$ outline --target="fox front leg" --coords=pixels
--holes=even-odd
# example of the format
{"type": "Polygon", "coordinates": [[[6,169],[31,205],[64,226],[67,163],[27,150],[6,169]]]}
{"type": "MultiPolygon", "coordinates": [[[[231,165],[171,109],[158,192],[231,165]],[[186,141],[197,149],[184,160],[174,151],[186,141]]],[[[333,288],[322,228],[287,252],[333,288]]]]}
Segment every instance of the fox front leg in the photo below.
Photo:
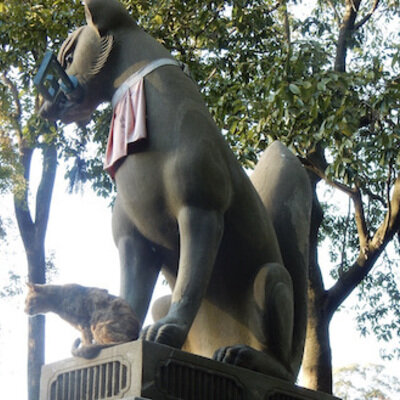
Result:
{"type": "Polygon", "coordinates": [[[142,327],[146,316],[153,291],[160,269],[162,261],[160,256],[151,242],[142,236],[136,228],[130,221],[117,197],[113,212],[113,230],[114,240],[118,249],[120,260],[121,275],[120,276],[120,296],[126,300],[134,311],[142,327]]]}
{"type": "Polygon", "coordinates": [[[169,345],[176,348],[181,348],[185,341],[189,330],[197,313],[208,286],[213,269],[223,231],[223,215],[216,211],[203,209],[195,207],[183,207],[178,214],[178,222],[180,234],[180,257],[176,283],[172,294],[171,305],[166,316],[144,330],[142,334],[143,339],[169,345]]]}

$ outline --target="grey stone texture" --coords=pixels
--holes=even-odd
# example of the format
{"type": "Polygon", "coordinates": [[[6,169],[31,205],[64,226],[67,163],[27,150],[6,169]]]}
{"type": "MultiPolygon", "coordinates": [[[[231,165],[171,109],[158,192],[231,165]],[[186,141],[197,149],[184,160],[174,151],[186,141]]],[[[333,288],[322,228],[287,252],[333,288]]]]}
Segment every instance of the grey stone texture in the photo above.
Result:
{"type": "MultiPolygon", "coordinates": [[[[299,371],[304,347],[307,310],[306,290],[308,257],[308,228],[311,206],[311,190],[305,171],[294,155],[279,142],[273,144],[257,166],[251,181],[241,167],[214,122],[195,83],[178,66],[168,65],[156,69],[144,78],[148,138],[140,149],[135,150],[122,160],[115,174],[117,193],[113,214],[113,236],[120,255],[121,273],[121,296],[126,299],[143,324],[159,271],[163,272],[172,290],[171,302],[164,316],[142,331],[141,337],[149,341],[183,349],[196,354],[294,382],[299,371]]],[[[168,50],[141,29],[117,0],[85,0],[87,24],[72,34],[62,47],[60,61],[68,74],[77,77],[84,94],[79,104],[73,97],[58,105],[45,102],[41,115],[66,122],[86,120],[100,103],[111,100],[118,88],[134,73],[155,60],[172,57],[168,50]],[[114,43],[105,60],[100,54],[103,43],[114,43]],[[99,58],[103,60],[102,69],[93,69],[99,58]]]]}
{"type": "Polygon", "coordinates": [[[90,361],[73,358],[44,366],[42,370],[41,391],[40,400],[92,400],[97,399],[114,400],[118,399],[184,400],[338,400],[336,397],[302,388],[282,380],[267,376],[242,368],[218,362],[181,351],[164,345],[140,340],[103,350],[99,358],[90,361]]]}

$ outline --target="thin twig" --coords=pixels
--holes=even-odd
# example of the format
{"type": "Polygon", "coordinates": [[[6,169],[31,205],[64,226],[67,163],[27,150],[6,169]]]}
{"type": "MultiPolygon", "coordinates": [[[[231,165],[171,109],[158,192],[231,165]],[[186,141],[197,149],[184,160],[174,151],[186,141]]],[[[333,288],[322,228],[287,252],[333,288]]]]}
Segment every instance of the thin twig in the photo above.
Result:
{"type": "Polygon", "coordinates": [[[323,171],[322,171],[316,166],[308,160],[307,160],[300,158],[300,159],[306,168],[313,172],[319,177],[325,181],[326,183],[335,188],[343,192],[349,196],[353,196],[355,191],[355,190],[337,181],[329,179],[323,171]]]}
{"type": "Polygon", "coordinates": [[[343,192],[349,196],[354,203],[355,213],[355,218],[359,239],[360,247],[363,254],[368,255],[369,240],[369,236],[366,222],[365,215],[360,188],[356,184],[354,188],[349,187],[337,181],[329,179],[323,171],[322,171],[308,160],[302,160],[305,167],[313,172],[331,186],[343,192]]]}
{"type": "Polygon", "coordinates": [[[363,188],[363,192],[364,191],[366,195],[368,195],[371,199],[379,201],[382,205],[382,206],[386,208],[387,206],[387,202],[383,197],[378,195],[374,193],[369,189],[367,188],[363,188]]]}
{"type": "Polygon", "coordinates": [[[210,80],[216,73],[217,72],[217,68],[214,68],[205,80],[204,83],[205,84],[207,84],[210,80]]]}

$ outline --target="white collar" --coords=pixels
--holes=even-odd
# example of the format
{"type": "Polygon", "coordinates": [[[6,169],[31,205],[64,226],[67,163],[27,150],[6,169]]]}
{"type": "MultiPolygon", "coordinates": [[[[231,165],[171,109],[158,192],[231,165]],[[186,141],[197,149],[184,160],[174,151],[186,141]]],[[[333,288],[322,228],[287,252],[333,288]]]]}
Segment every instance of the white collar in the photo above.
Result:
{"type": "Polygon", "coordinates": [[[111,101],[113,109],[119,101],[130,87],[147,75],[152,72],[156,69],[162,66],[167,65],[172,65],[176,66],[181,67],[181,63],[175,60],[166,58],[161,58],[151,62],[134,73],[123,82],[116,91],[113,96],[111,101]]]}

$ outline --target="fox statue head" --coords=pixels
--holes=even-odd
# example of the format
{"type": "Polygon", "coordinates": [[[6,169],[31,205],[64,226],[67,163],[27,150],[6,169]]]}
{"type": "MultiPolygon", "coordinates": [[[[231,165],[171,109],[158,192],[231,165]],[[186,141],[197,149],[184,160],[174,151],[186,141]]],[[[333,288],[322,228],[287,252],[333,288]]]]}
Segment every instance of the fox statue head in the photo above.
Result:
{"type": "Polygon", "coordinates": [[[74,31],[63,43],[58,55],[58,61],[69,76],[75,77],[80,89],[80,97],[63,96],[57,101],[45,100],[39,113],[42,117],[52,120],[60,120],[65,123],[84,121],[89,120],[92,113],[100,103],[110,100],[115,90],[115,77],[118,73],[116,65],[122,66],[120,62],[113,62],[113,58],[120,58],[119,54],[113,50],[118,46],[118,42],[115,38],[115,30],[119,33],[137,28],[134,21],[120,3],[116,0],[85,0],[85,13],[87,25],[81,27],[74,31]]]}

